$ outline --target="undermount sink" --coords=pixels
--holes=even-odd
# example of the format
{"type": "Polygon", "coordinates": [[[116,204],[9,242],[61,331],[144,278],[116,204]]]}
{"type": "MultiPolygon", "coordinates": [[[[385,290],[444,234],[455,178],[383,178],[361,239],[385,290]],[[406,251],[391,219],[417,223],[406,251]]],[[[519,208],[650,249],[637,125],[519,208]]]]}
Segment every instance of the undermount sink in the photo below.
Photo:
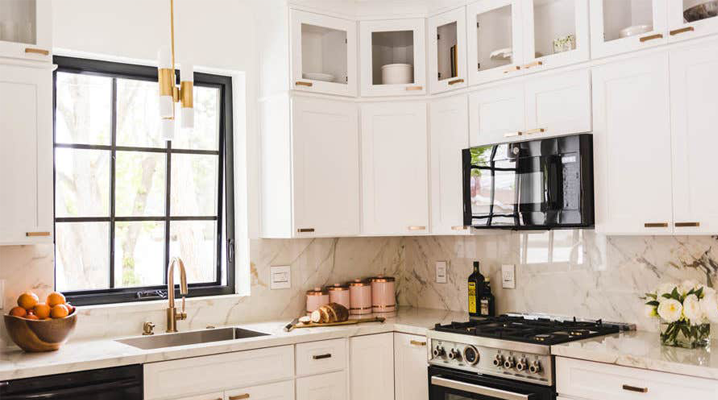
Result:
{"type": "Polygon", "coordinates": [[[145,336],[118,340],[116,341],[136,348],[146,350],[189,345],[196,344],[245,339],[269,335],[265,333],[238,328],[221,328],[219,329],[209,329],[200,331],[196,331],[166,334],[154,336],[145,336]]]}

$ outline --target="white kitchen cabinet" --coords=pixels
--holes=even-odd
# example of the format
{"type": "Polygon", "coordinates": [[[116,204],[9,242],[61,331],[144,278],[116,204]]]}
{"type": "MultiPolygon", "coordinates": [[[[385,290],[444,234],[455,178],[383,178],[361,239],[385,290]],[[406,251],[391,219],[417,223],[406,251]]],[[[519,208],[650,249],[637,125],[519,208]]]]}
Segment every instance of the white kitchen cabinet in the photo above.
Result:
{"type": "Polygon", "coordinates": [[[498,143],[519,139],[526,129],[525,108],[525,92],[523,83],[517,84],[508,84],[492,88],[479,90],[471,94],[469,98],[470,132],[470,143],[471,147],[487,144],[498,143]]]}
{"type": "Polygon", "coordinates": [[[0,27],[0,58],[8,58],[52,62],[52,27],[51,0],[2,0],[0,4],[0,16],[2,16],[0,27]]]}
{"type": "Polygon", "coordinates": [[[653,47],[667,43],[667,3],[673,2],[678,3],[684,1],[676,0],[590,0],[591,54],[593,59],[653,47]],[[637,27],[644,27],[645,32],[637,31],[637,27]],[[628,28],[635,28],[630,32],[624,30],[628,28]]]}
{"type": "Polygon", "coordinates": [[[350,338],[350,399],[355,400],[369,399],[374,400],[394,400],[394,366],[393,333],[385,333],[374,335],[360,336],[350,338]]]}
{"type": "Polygon", "coordinates": [[[434,101],[430,105],[430,144],[431,196],[431,233],[438,235],[444,235],[467,234],[471,231],[463,225],[462,155],[461,151],[469,146],[468,113],[468,97],[464,95],[434,101]]]}
{"type": "Polygon", "coordinates": [[[395,388],[395,400],[428,400],[428,396],[429,390],[428,385],[427,342],[426,337],[398,333],[394,333],[395,388]]]}
{"type": "Polygon", "coordinates": [[[718,82],[714,79],[718,66],[718,43],[677,50],[670,52],[671,83],[670,90],[673,163],[673,213],[675,234],[718,234],[718,203],[714,200],[718,195],[718,181],[715,177],[714,169],[708,165],[715,156],[715,150],[718,146],[718,138],[715,115],[718,108],[718,98],[714,95],[718,90],[718,82]]]}
{"type": "Polygon", "coordinates": [[[357,67],[357,32],[356,22],[297,10],[291,10],[291,64],[293,86],[294,90],[349,96],[356,96],[358,84],[357,67]]]}
{"type": "Polygon", "coordinates": [[[225,391],[223,399],[228,400],[294,400],[294,382],[290,380],[288,381],[280,382],[271,384],[231,390],[225,391]]]}
{"type": "Polygon", "coordinates": [[[596,223],[596,231],[607,234],[671,234],[673,226],[671,172],[671,131],[669,95],[669,69],[668,54],[651,55],[597,67],[593,71],[593,93],[596,223]]]}
{"type": "Polygon", "coordinates": [[[360,206],[358,114],[357,107],[354,103],[311,98],[295,97],[291,101],[280,99],[269,101],[261,106],[262,120],[262,192],[263,200],[262,236],[268,238],[358,236],[360,229],[360,206]],[[291,108],[291,120],[281,111],[288,103],[291,108]]]}
{"type": "Polygon", "coordinates": [[[347,352],[347,339],[335,339],[306,343],[296,344],[296,375],[300,376],[315,375],[342,370],[346,368],[347,352]]]}
{"type": "Polygon", "coordinates": [[[700,5],[706,2],[699,0],[667,0],[667,4],[668,24],[669,34],[668,38],[669,42],[674,42],[712,34],[718,33],[718,17],[707,17],[707,15],[700,12],[700,5]],[[687,15],[692,19],[690,23],[684,13],[688,9],[687,15]],[[697,6],[694,10],[693,6],[697,6]]]}
{"type": "Polygon", "coordinates": [[[363,224],[362,231],[363,235],[400,235],[425,234],[429,232],[427,111],[425,102],[393,102],[368,104],[362,106],[362,140],[363,224]]]}
{"type": "Polygon", "coordinates": [[[466,17],[465,8],[461,7],[429,18],[429,78],[431,93],[439,93],[462,88],[467,86],[468,75],[466,65],[466,17]]]}
{"type": "Polygon", "coordinates": [[[422,94],[426,94],[426,62],[425,21],[422,17],[413,19],[381,20],[360,21],[360,54],[361,76],[361,96],[380,96],[393,95],[398,96],[422,94]],[[401,68],[399,64],[404,65],[407,72],[400,75],[398,80],[385,80],[383,71],[388,68],[392,69],[401,68]]]}
{"type": "Polygon", "coordinates": [[[197,395],[195,395],[187,397],[178,398],[175,400],[225,400],[224,394],[225,393],[221,391],[219,392],[214,392],[197,395]]]}
{"type": "MultiPolygon", "coordinates": [[[[302,378],[297,379],[296,400],[345,400],[347,396],[346,372],[342,371],[329,374],[320,375],[302,378]]],[[[362,398],[353,398],[357,400],[362,398]]]]}
{"type": "Polygon", "coordinates": [[[52,243],[53,223],[53,183],[52,70],[42,67],[35,68],[5,65],[0,65],[0,183],[3,193],[0,197],[0,245],[13,245],[47,243],[52,243]]]}

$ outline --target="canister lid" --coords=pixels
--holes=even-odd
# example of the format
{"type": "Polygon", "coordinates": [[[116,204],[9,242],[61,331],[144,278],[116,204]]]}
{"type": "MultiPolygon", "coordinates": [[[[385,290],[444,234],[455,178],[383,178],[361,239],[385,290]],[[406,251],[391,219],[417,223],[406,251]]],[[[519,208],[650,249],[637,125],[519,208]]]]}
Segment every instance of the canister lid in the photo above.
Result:
{"type": "Polygon", "coordinates": [[[372,282],[394,282],[396,278],[392,277],[386,277],[382,275],[378,275],[377,277],[374,277],[369,280],[372,282]]]}
{"type": "Polygon", "coordinates": [[[340,284],[341,283],[335,283],[334,285],[327,287],[327,290],[331,292],[332,291],[345,291],[349,289],[348,286],[340,284]]]}
{"type": "Polygon", "coordinates": [[[319,296],[327,294],[320,288],[314,288],[314,289],[307,291],[306,295],[307,294],[309,296],[319,296]]]}
{"type": "Polygon", "coordinates": [[[355,287],[368,286],[370,285],[370,282],[361,280],[362,279],[355,279],[355,280],[349,283],[349,286],[355,287]]]}

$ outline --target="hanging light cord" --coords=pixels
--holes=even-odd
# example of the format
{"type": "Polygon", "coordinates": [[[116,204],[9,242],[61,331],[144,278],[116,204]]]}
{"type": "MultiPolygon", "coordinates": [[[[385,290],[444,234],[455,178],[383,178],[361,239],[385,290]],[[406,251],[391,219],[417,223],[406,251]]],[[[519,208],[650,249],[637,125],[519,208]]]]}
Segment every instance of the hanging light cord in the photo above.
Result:
{"type": "Polygon", "coordinates": [[[175,61],[175,38],[174,15],[174,0],[170,0],[171,20],[171,47],[172,67],[172,71],[173,103],[172,111],[173,113],[173,119],[175,119],[175,110],[174,103],[175,99],[176,85],[175,80],[176,82],[175,61]]]}

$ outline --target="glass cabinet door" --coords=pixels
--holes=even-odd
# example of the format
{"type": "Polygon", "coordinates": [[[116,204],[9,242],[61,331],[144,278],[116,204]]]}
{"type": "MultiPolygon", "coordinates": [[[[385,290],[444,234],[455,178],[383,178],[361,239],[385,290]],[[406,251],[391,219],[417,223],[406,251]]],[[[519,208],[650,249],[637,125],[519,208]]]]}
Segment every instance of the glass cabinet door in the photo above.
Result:
{"type": "Polygon", "coordinates": [[[662,0],[590,0],[592,58],[599,58],[667,43],[666,33],[666,1],[662,0]]]}
{"type": "Polygon", "coordinates": [[[0,0],[0,56],[37,60],[51,60],[51,21],[49,0],[0,0]]]}
{"type": "Polygon", "coordinates": [[[718,1],[694,0],[669,0],[668,8],[669,41],[673,42],[711,34],[718,32],[718,1]]]}
{"type": "Polygon", "coordinates": [[[559,66],[589,60],[589,25],[588,0],[523,0],[522,9],[523,20],[525,57],[522,69],[533,69],[559,66]]]}
{"type": "Polygon", "coordinates": [[[292,69],[293,89],[300,90],[342,95],[355,96],[357,88],[356,69],[356,23],[352,21],[292,10],[292,69]]]}
{"type": "Polygon", "coordinates": [[[522,32],[521,28],[520,7],[521,0],[486,0],[472,4],[467,7],[467,33],[469,81],[473,85],[502,78],[520,71],[522,62],[524,61],[522,32]]]}
{"type": "Polygon", "coordinates": [[[467,78],[466,67],[466,48],[465,7],[460,8],[429,18],[429,36],[430,50],[429,79],[432,94],[454,89],[465,87],[467,78]]]}

